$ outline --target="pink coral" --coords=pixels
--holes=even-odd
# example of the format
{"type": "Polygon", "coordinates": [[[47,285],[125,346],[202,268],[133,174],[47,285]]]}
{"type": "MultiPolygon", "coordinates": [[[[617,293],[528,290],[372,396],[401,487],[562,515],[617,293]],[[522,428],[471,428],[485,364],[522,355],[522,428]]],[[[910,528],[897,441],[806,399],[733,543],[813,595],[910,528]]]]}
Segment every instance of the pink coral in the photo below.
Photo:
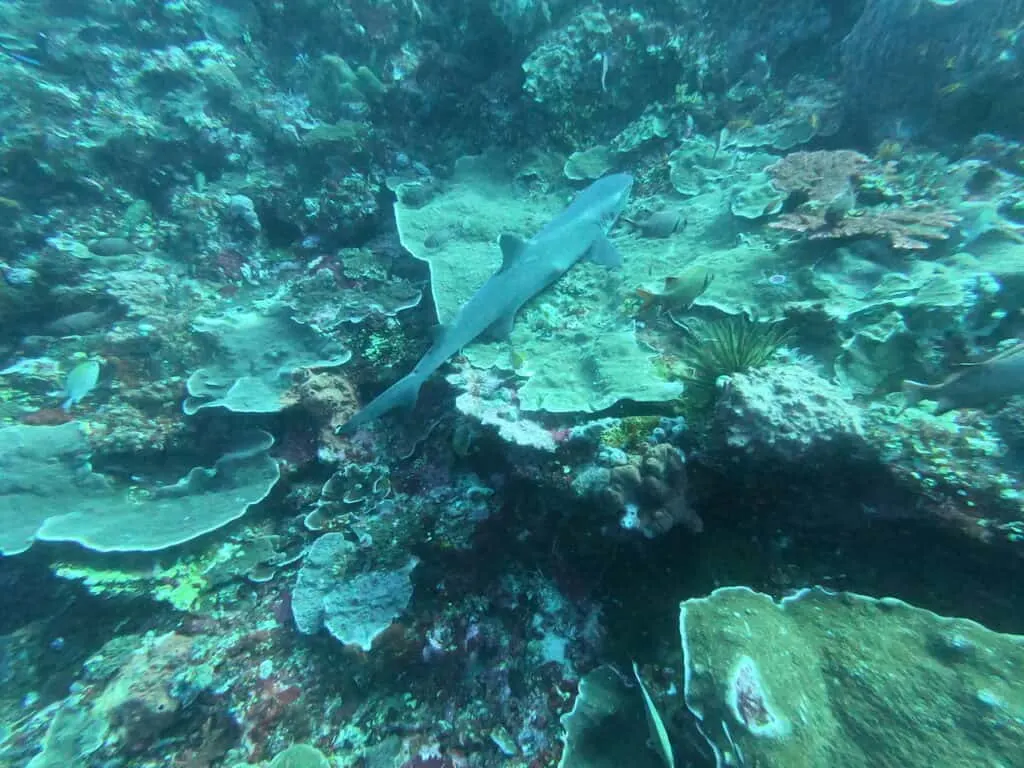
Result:
{"type": "Polygon", "coordinates": [[[807,208],[784,215],[769,225],[774,228],[801,233],[811,240],[852,238],[861,237],[885,237],[895,249],[905,250],[923,250],[929,248],[930,241],[947,240],[951,230],[959,220],[957,216],[941,208],[924,204],[910,205],[859,209],[845,216],[831,221],[825,209],[814,210],[807,208]]]}
{"type": "Polygon", "coordinates": [[[959,218],[941,206],[923,202],[859,207],[857,194],[862,178],[868,175],[893,177],[894,164],[882,165],[859,153],[851,150],[793,152],[767,168],[773,184],[780,191],[801,196],[805,199],[795,211],[785,214],[769,225],[774,228],[800,233],[812,240],[866,237],[884,237],[894,248],[902,250],[925,250],[932,241],[948,239],[950,230],[958,223],[959,218]]]}
{"type": "Polygon", "coordinates": [[[881,170],[868,157],[852,150],[836,150],[832,151],[793,152],[766,168],[774,186],[781,192],[802,194],[812,201],[829,202],[849,190],[855,178],[873,170],[881,170]]]}

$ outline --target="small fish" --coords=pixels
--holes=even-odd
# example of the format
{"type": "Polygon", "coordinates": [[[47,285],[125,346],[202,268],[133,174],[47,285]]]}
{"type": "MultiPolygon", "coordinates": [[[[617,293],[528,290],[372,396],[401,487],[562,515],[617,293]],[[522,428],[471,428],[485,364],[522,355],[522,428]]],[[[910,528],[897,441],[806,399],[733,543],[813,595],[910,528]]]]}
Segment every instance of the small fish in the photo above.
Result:
{"type": "Polygon", "coordinates": [[[1024,343],[1020,343],[983,362],[962,364],[958,371],[939,384],[930,385],[908,380],[903,381],[902,388],[907,406],[916,405],[922,398],[937,400],[936,416],[955,409],[966,408],[983,408],[1000,403],[1011,397],[1024,394],[1024,343]]]}
{"type": "Polygon", "coordinates": [[[0,49],[0,53],[1,53],[9,57],[13,60],[33,67],[41,67],[42,63],[36,59],[16,52],[0,49]]]}
{"type": "Polygon", "coordinates": [[[74,417],[61,408],[42,408],[34,411],[23,414],[17,418],[22,423],[31,426],[54,426],[74,421],[74,417]]]}
{"type": "Polygon", "coordinates": [[[119,256],[135,254],[139,253],[139,248],[127,238],[116,236],[105,236],[89,242],[87,247],[90,252],[95,255],[107,257],[119,256]]]}
{"type": "Polygon", "coordinates": [[[112,310],[99,311],[86,310],[61,317],[47,324],[44,329],[47,335],[56,336],[62,336],[81,335],[109,323],[112,318],[112,310]]]}
{"type": "Polygon", "coordinates": [[[713,272],[701,267],[694,267],[684,271],[681,275],[666,277],[661,291],[653,291],[642,288],[637,288],[636,293],[644,302],[642,309],[647,309],[654,305],[658,306],[670,312],[687,310],[707,290],[714,278],[713,272]]]}
{"type": "Polygon", "coordinates": [[[624,216],[619,217],[628,224],[643,237],[665,239],[686,227],[686,221],[678,211],[669,209],[653,213],[643,220],[636,220],[624,216]]]}
{"type": "Polygon", "coordinates": [[[79,402],[94,389],[98,381],[100,366],[97,361],[86,361],[74,367],[67,376],[64,393],[66,397],[62,407],[65,412],[69,411],[71,407],[79,402]]]}

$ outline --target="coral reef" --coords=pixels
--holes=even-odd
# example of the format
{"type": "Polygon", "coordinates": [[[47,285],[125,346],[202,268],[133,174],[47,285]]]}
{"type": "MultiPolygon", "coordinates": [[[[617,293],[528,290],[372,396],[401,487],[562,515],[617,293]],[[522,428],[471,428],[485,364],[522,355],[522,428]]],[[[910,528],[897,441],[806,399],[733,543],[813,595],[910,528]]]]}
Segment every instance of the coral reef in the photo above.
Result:
{"type": "Polygon", "coordinates": [[[850,108],[860,120],[885,129],[901,120],[917,131],[930,130],[957,134],[985,131],[1003,132],[1019,140],[1021,135],[1012,115],[1020,109],[1022,94],[1013,74],[1021,46],[1019,20],[1024,8],[1017,0],[984,5],[984,9],[962,0],[923,3],[919,8],[908,8],[897,0],[870,0],[842,45],[842,82],[849,95],[850,108]]]}
{"type": "Polygon", "coordinates": [[[1021,143],[1022,0],[864,0],[708,0],[591,4],[574,0],[217,2],[201,0],[52,3],[0,2],[0,764],[7,766],[519,768],[595,765],[856,765],[1023,764],[1015,679],[1024,606],[1023,392],[1017,366],[983,364],[1024,336],[1024,148],[1021,143]],[[499,239],[557,236],[567,202],[606,173],[630,174],[625,207],[572,230],[592,246],[580,263],[518,309],[511,329],[494,327],[456,352],[423,384],[415,407],[340,433],[352,415],[421,360],[435,323],[451,324],[483,283],[512,264],[499,239]],[[972,388],[936,408],[916,402],[953,380],[972,388]],[[588,261],[609,247],[623,257],[614,271],[588,261]],[[822,658],[841,685],[822,688],[822,658]]]}
{"type": "Polygon", "coordinates": [[[638,531],[648,538],[653,538],[679,525],[692,532],[700,532],[704,525],[689,505],[686,496],[686,479],[685,460],[680,450],[668,444],[661,444],[650,447],[641,454],[628,456],[626,462],[610,469],[606,486],[602,493],[603,503],[619,515],[619,526],[626,531],[638,531]]]}
{"type": "Polygon", "coordinates": [[[850,402],[851,398],[839,388],[803,366],[789,364],[732,375],[715,406],[715,427],[728,447],[749,453],[759,460],[781,460],[791,462],[820,460],[831,454],[848,452],[864,445],[862,420],[858,409],[850,402]]]}
{"type": "Polygon", "coordinates": [[[771,766],[832,760],[854,763],[873,753],[864,733],[886,744],[888,753],[907,765],[926,766],[952,752],[968,760],[1018,760],[1022,752],[1010,725],[1023,704],[1004,678],[983,661],[996,656],[1011,670],[1022,664],[1019,638],[990,631],[969,620],[947,618],[896,599],[832,593],[820,589],[804,590],[779,602],[741,586],[716,590],[708,597],[682,602],[680,625],[686,667],[684,696],[720,766],[739,756],[771,766]],[[947,729],[942,725],[959,706],[954,701],[966,683],[978,705],[970,724],[961,729],[947,729]],[[819,658],[834,659],[848,683],[838,685],[820,674],[819,658]],[[939,737],[910,737],[918,729],[938,729],[939,737]]]}

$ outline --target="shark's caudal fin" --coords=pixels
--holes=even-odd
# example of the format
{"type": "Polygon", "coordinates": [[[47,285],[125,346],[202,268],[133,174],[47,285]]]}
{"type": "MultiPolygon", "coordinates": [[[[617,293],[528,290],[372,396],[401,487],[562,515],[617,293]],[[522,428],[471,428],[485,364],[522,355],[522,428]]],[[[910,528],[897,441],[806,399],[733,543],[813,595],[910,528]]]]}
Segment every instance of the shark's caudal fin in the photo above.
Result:
{"type": "Polygon", "coordinates": [[[922,383],[910,380],[904,380],[901,386],[901,390],[904,397],[904,404],[901,412],[909,407],[917,406],[926,396],[931,387],[922,383]]]}
{"type": "Polygon", "coordinates": [[[410,374],[397,381],[336,430],[336,434],[343,434],[350,433],[362,426],[397,408],[406,407],[412,407],[416,402],[423,379],[417,375],[410,374]]]}

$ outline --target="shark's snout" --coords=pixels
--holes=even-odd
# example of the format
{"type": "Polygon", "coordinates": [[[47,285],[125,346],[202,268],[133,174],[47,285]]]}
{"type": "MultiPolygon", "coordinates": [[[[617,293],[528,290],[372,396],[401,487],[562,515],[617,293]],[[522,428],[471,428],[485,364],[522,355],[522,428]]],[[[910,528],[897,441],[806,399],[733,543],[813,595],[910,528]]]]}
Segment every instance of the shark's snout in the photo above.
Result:
{"type": "Polygon", "coordinates": [[[626,173],[621,173],[608,176],[600,181],[605,182],[612,191],[612,195],[617,198],[618,203],[624,206],[630,194],[634,181],[633,175],[626,173]]]}
{"type": "Polygon", "coordinates": [[[606,227],[610,227],[618,218],[626,208],[634,181],[633,177],[629,174],[621,173],[605,177],[598,182],[605,184],[607,188],[606,201],[602,217],[606,227]]]}

